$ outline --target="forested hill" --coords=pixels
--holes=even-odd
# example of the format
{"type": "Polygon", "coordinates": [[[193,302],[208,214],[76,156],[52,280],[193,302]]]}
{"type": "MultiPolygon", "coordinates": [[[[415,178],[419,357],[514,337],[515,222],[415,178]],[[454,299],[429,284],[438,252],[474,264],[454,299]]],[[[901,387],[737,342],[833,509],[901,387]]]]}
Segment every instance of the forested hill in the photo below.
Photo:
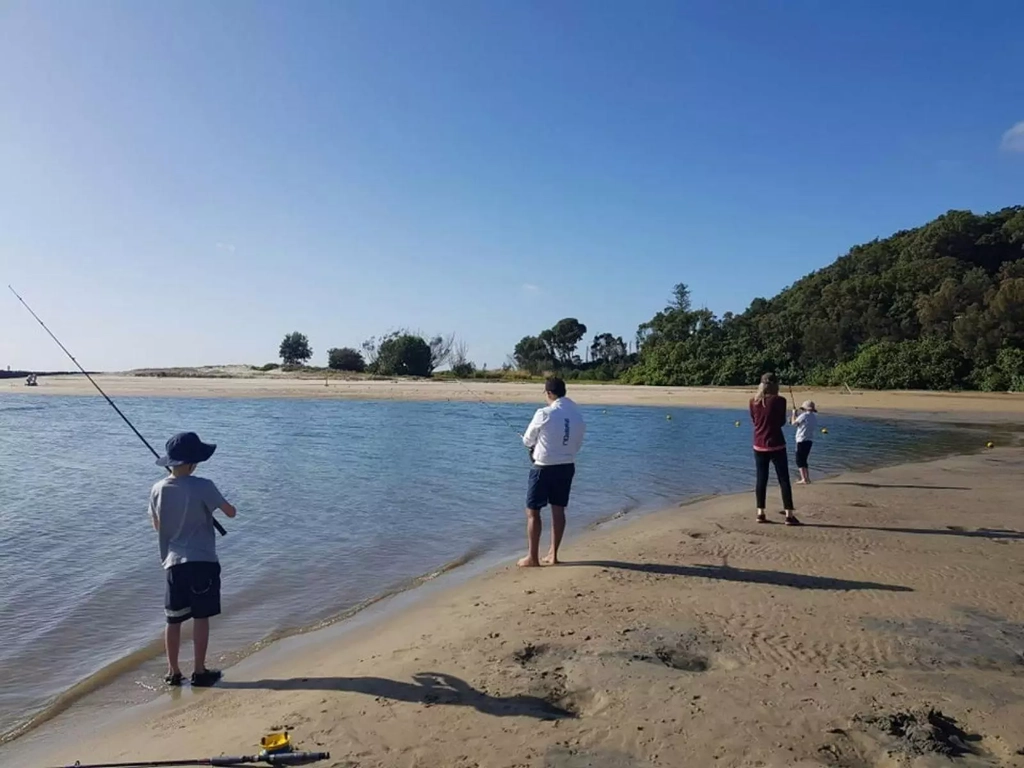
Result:
{"type": "Polygon", "coordinates": [[[804,278],[771,299],[756,299],[744,313],[717,318],[706,310],[693,310],[685,286],[677,286],[674,302],[640,328],[641,350],[636,364],[624,376],[635,383],[671,385],[733,385],[754,383],[763,371],[775,370],[788,382],[875,388],[1024,390],[1024,207],[1019,206],[984,215],[954,210],[921,227],[857,246],[831,265],[804,278]]]}

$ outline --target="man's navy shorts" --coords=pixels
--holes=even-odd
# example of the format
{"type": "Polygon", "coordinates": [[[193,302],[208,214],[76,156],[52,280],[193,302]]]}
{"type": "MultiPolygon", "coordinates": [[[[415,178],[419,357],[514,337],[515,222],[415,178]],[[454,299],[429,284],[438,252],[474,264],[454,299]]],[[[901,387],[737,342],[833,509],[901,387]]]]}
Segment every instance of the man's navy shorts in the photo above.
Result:
{"type": "Polygon", "coordinates": [[[191,619],[203,619],[219,615],[221,611],[220,599],[221,585],[220,576],[221,570],[218,562],[196,562],[179,563],[166,570],[165,616],[168,624],[178,624],[191,619]]]}
{"type": "Polygon", "coordinates": [[[530,470],[526,505],[528,509],[539,510],[550,504],[554,506],[564,507],[568,506],[571,488],[575,470],[575,464],[562,464],[549,466],[535,466],[530,470]]]}

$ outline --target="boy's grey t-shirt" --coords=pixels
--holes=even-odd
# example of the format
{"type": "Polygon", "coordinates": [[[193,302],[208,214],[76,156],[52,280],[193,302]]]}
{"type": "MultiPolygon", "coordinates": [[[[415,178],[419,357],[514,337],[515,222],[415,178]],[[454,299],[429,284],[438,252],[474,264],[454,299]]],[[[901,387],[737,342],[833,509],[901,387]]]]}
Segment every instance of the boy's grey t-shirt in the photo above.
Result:
{"type": "Polygon", "coordinates": [[[184,562],[218,562],[216,550],[216,536],[213,524],[213,512],[226,502],[213,481],[202,477],[188,476],[175,478],[170,476],[156,483],[151,490],[149,510],[151,516],[159,521],[159,541],[161,561],[165,570],[184,562]]]}

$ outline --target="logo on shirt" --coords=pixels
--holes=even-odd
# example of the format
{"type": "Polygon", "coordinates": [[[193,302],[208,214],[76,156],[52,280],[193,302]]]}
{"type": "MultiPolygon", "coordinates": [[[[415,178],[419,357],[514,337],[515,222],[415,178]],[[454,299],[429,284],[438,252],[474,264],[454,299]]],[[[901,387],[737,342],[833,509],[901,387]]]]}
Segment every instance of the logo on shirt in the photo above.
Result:
{"type": "Polygon", "coordinates": [[[569,441],[570,435],[570,419],[566,418],[564,420],[564,433],[562,443],[563,446],[567,446],[569,441]]]}

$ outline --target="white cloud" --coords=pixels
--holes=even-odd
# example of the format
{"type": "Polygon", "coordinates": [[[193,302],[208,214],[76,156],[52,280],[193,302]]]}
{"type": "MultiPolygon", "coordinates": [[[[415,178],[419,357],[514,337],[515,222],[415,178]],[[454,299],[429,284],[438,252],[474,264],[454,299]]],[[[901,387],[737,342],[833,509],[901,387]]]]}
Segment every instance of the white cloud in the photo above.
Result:
{"type": "Polygon", "coordinates": [[[236,246],[228,243],[218,242],[216,245],[217,250],[224,251],[230,253],[234,253],[236,249],[236,246]]]}
{"type": "Polygon", "coordinates": [[[522,286],[523,291],[532,294],[536,294],[540,292],[540,288],[538,285],[531,283],[524,283],[522,286]]]}
{"type": "Polygon", "coordinates": [[[1003,134],[1000,147],[1003,151],[1024,153],[1024,121],[1020,121],[1013,126],[1003,134]]]}

